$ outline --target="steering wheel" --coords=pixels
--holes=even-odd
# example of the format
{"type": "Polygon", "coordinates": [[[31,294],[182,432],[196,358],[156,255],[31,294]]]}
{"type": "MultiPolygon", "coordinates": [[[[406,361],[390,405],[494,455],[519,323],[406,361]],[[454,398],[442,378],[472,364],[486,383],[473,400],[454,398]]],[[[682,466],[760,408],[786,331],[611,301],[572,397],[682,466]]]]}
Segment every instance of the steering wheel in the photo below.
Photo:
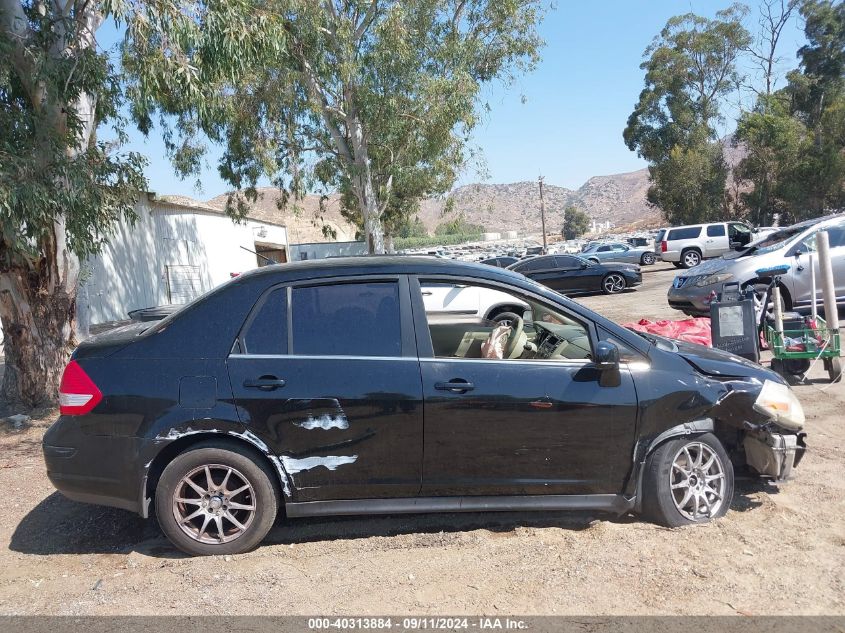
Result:
{"type": "Polygon", "coordinates": [[[520,342],[523,337],[524,327],[524,319],[517,315],[513,315],[517,317],[510,322],[511,332],[509,336],[503,352],[503,357],[507,359],[511,358],[520,342]]]}

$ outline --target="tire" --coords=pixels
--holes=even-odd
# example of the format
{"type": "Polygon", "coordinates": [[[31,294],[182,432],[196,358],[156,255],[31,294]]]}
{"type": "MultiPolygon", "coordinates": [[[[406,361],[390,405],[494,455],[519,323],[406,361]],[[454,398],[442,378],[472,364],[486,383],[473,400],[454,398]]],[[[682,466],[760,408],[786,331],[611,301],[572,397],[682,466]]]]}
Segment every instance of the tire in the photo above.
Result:
{"type": "Polygon", "coordinates": [[[205,442],[194,446],[175,457],[165,468],[156,487],[155,504],[158,521],[163,532],[176,547],[190,555],[205,555],[236,554],[250,551],[262,541],[274,523],[278,510],[280,498],[274,475],[264,465],[257,462],[248,451],[237,446],[212,442],[205,442]],[[199,493],[203,489],[217,492],[230,491],[235,495],[212,494],[204,500],[199,493]],[[208,486],[207,471],[211,471],[213,486],[208,486]],[[190,499],[189,503],[180,503],[176,499],[190,499]],[[187,483],[188,477],[198,488],[187,483]],[[197,518],[186,521],[193,513],[197,518]]]}
{"type": "Polygon", "coordinates": [[[500,325],[506,325],[510,326],[520,318],[520,315],[509,311],[504,312],[500,312],[490,319],[494,322],[500,325]]]}
{"type": "Polygon", "coordinates": [[[685,436],[669,440],[657,447],[648,457],[643,478],[643,495],[642,514],[647,520],[668,527],[678,527],[706,522],[724,516],[730,506],[734,489],[734,475],[732,463],[719,440],[711,432],[694,436],[685,436]],[[686,471],[681,468],[690,466],[690,457],[694,466],[686,471]],[[709,481],[702,480],[702,475],[715,478],[709,481]],[[710,463],[705,471],[701,467],[710,463]],[[689,489],[694,492],[687,497],[689,489]]]}
{"type": "Polygon", "coordinates": [[[842,377],[841,363],[839,357],[830,357],[832,358],[826,359],[825,366],[828,372],[830,383],[837,383],[841,381],[842,377]]]}
{"type": "Polygon", "coordinates": [[[677,268],[683,268],[683,266],[681,262],[672,262],[673,266],[677,268]]]}
{"type": "Polygon", "coordinates": [[[656,263],[656,259],[654,253],[647,253],[642,254],[641,261],[641,265],[652,265],[656,263]]]}
{"type": "Polygon", "coordinates": [[[692,268],[700,264],[702,260],[701,253],[696,249],[687,249],[681,253],[681,262],[680,260],[681,267],[687,269],[692,268]]]}
{"type": "Polygon", "coordinates": [[[601,284],[602,291],[606,294],[618,294],[625,290],[627,283],[624,276],[619,273],[610,273],[604,277],[601,284]]]}

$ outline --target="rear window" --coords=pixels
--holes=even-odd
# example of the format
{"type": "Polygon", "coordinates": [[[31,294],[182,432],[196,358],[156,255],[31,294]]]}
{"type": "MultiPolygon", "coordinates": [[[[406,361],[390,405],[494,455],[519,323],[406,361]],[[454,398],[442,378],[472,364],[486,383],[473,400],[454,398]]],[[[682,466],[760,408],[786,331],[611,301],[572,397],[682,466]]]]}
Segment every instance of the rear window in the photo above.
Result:
{"type": "Polygon", "coordinates": [[[377,356],[396,357],[401,356],[400,310],[398,284],[394,282],[369,282],[293,288],[292,311],[293,353],[298,355],[343,356],[377,356]]]}
{"type": "Polygon", "coordinates": [[[250,354],[267,354],[278,355],[287,353],[287,313],[286,288],[279,288],[269,293],[248,326],[245,335],[241,338],[244,348],[243,352],[250,354]]]}
{"type": "Polygon", "coordinates": [[[693,239],[699,237],[701,232],[701,226],[697,226],[695,227],[686,227],[674,229],[671,229],[668,234],[667,240],[676,240],[693,239]]]}
{"type": "Polygon", "coordinates": [[[707,236],[711,237],[722,236],[726,236],[725,226],[721,224],[716,225],[711,225],[707,227],[707,236]]]}

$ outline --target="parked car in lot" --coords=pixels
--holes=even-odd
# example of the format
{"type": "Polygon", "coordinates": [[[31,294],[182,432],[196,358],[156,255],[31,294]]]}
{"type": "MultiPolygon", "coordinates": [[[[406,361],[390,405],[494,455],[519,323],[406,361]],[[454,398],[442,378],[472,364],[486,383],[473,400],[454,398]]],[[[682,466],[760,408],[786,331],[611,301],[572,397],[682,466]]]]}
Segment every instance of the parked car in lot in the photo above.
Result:
{"type": "Polygon", "coordinates": [[[656,259],[656,255],[650,248],[643,246],[636,247],[622,242],[611,242],[607,243],[600,243],[592,245],[580,253],[580,256],[588,260],[596,263],[605,262],[625,262],[646,265],[651,265],[655,263],[656,259]]]}
{"type": "Polygon", "coordinates": [[[631,332],[520,274],[483,265],[408,256],[303,261],[246,272],[159,322],[134,324],[87,340],[74,351],[60,387],[61,415],[44,436],[43,447],[49,478],[62,493],[75,500],[123,508],[149,517],[152,507],[163,531],[176,546],[191,554],[229,554],[250,550],[261,541],[283,509],[287,521],[306,516],[499,510],[591,510],[636,514],[670,527],[705,522],[724,515],[732,500],[735,464],[778,479],[788,476],[804,452],[803,409],[779,375],[724,352],[631,332]],[[433,315],[426,307],[422,289],[432,284],[485,288],[508,294],[530,308],[508,328],[464,315],[433,315]]]}
{"type": "MultiPolygon", "coordinates": [[[[754,287],[759,300],[772,279],[758,276],[755,271],[788,264],[789,271],[780,277],[781,291],[786,310],[808,308],[812,300],[809,258],[816,250],[816,233],[821,230],[828,231],[838,305],[845,305],[845,213],[804,222],[779,229],[741,251],[729,253],[720,258],[705,262],[676,276],[668,292],[669,305],[690,315],[709,314],[712,294],[721,295],[725,283],[739,283],[741,288],[754,287]]],[[[818,257],[814,254],[813,261],[817,283],[817,302],[821,305],[822,299],[818,257]]]]}
{"type": "Polygon", "coordinates": [[[618,293],[641,284],[642,278],[640,267],[632,264],[610,262],[606,263],[596,263],[575,255],[550,255],[527,259],[510,266],[509,270],[518,272],[563,294],[578,294],[594,292],[603,292],[608,295],[618,293]]]}
{"type": "Polygon", "coordinates": [[[741,222],[720,222],[716,223],[675,227],[662,229],[662,235],[658,235],[661,261],[671,262],[678,267],[691,268],[698,265],[705,259],[717,257],[733,249],[748,245],[753,239],[753,229],[741,222]]]}

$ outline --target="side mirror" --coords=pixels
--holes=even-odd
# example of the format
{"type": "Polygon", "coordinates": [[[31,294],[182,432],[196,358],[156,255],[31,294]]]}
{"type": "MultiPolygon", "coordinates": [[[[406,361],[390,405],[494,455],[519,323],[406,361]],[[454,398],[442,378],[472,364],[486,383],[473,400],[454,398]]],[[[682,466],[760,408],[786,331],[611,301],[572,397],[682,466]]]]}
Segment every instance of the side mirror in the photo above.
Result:
{"type": "Polygon", "coordinates": [[[619,358],[619,351],[616,345],[605,341],[601,341],[596,345],[595,365],[599,370],[604,371],[618,370],[620,361],[619,358]]]}

